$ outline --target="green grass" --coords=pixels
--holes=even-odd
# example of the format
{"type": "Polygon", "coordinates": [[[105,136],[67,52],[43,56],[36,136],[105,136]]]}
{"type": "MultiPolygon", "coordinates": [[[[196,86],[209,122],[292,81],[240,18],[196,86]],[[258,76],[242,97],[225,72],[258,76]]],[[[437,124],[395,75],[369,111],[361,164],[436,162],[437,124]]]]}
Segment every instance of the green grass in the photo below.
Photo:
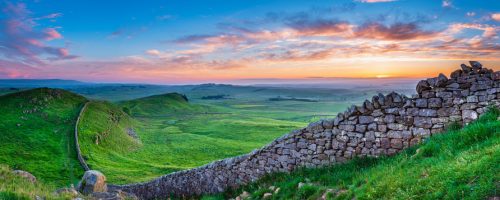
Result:
{"type": "Polygon", "coordinates": [[[120,105],[124,107],[124,110],[127,110],[128,113],[136,116],[149,115],[165,115],[174,114],[178,112],[184,113],[189,112],[193,112],[199,110],[198,106],[189,105],[187,97],[177,93],[166,93],[168,94],[157,95],[146,97],[128,101],[121,102],[120,105]]]}
{"type": "Polygon", "coordinates": [[[12,171],[9,167],[4,165],[0,165],[0,199],[5,200],[26,200],[35,199],[36,196],[52,200],[59,199],[71,199],[71,197],[63,195],[64,196],[54,195],[55,188],[50,186],[45,185],[41,183],[32,183],[26,179],[12,173],[12,171]]]}
{"type": "Polygon", "coordinates": [[[33,174],[41,181],[50,184],[60,186],[76,183],[83,172],[77,160],[74,145],[74,137],[73,132],[76,119],[81,107],[86,100],[84,97],[62,90],[42,88],[15,93],[0,96],[0,139],[0,163],[5,164],[15,169],[19,169],[27,171],[33,174]]]}
{"type": "Polygon", "coordinates": [[[444,134],[435,135],[423,144],[411,148],[393,157],[373,158],[358,158],[347,163],[316,169],[300,169],[290,173],[278,173],[269,175],[255,183],[245,186],[236,190],[231,190],[219,195],[202,197],[205,199],[222,199],[233,198],[247,190],[251,195],[251,199],[261,199],[264,193],[272,192],[268,187],[273,186],[280,188],[279,193],[273,194],[272,199],[316,199],[320,197],[328,190],[333,191],[328,195],[328,199],[483,199],[493,196],[498,196],[500,173],[500,123],[497,119],[500,112],[496,109],[492,109],[477,121],[460,130],[450,130],[444,134]],[[307,183],[302,189],[297,187],[300,182],[307,183]]]}
{"type": "Polygon", "coordinates": [[[81,149],[91,168],[103,171],[110,182],[120,184],[147,181],[170,172],[197,167],[213,161],[247,153],[298,127],[303,127],[305,123],[274,119],[249,112],[244,113],[235,109],[220,106],[193,104],[188,102],[180,94],[165,94],[120,103],[116,105],[103,102],[91,102],[84,114],[79,128],[81,149]],[[141,142],[133,143],[124,131],[132,126],[139,136],[141,142]],[[106,133],[100,143],[96,144],[96,135],[106,133]],[[123,110],[131,113],[134,119],[130,118],[123,110]]]}

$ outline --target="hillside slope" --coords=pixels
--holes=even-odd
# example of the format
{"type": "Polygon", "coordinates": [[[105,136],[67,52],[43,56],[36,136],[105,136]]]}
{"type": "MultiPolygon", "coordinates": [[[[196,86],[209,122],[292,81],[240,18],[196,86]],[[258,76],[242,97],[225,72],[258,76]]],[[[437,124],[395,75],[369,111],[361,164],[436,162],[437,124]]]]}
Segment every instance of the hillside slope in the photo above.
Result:
{"type": "MultiPolygon", "coordinates": [[[[98,169],[102,171],[106,174],[114,174],[118,171],[123,170],[123,167],[131,167],[127,165],[136,162],[127,158],[127,155],[139,149],[142,145],[138,136],[133,127],[136,122],[127,114],[122,111],[119,107],[110,103],[101,101],[94,101],[88,103],[85,111],[82,115],[78,129],[79,133],[79,141],[81,152],[87,163],[91,169],[98,169]]],[[[135,168],[141,171],[140,165],[135,168]]]]}
{"type": "Polygon", "coordinates": [[[173,114],[177,112],[181,112],[183,113],[191,111],[196,111],[201,108],[198,106],[189,104],[187,97],[178,93],[168,93],[166,94],[156,95],[132,100],[128,101],[120,102],[119,105],[123,106],[125,111],[134,116],[153,115],[164,115],[173,114]]]}
{"type": "Polygon", "coordinates": [[[182,95],[175,93],[169,93],[113,104],[102,102],[91,102],[83,115],[79,130],[79,135],[81,150],[91,168],[102,171],[107,177],[110,183],[116,184],[131,183],[151,180],[164,174],[200,166],[216,160],[247,153],[286,132],[303,124],[296,124],[285,121],[272,120],[267,118],[253,118],[247,119],[236,117],[226,111],[214,106],[189,103],[182,95]],[[127,134],[131,127],[139,139],[133,139],[127,134]],[[131,113],[132,118],[126,113],[131,113]]]}
{"type": "Polygon", "coordinates": [[[0,96],[0,145],[0,163],[6,164],[15,169],[19,169],[31,172],[41,180],[56,185],[67,185],[71,183],[75,183],[83,172],[76,158],[73,133],[75,121],[82,106],[86,99],[83,97],[63,90],[43,88],[41,88],[0,96]]]}
{"type": "Polygon", "coordinates": [[[498,196],[498,183],[500,177],[500,131],[499,110],[495,109],[490,111],[475,122],[460,130],[449,130],[444,134],[437,135],[420,145],[410,148],[395,157],[356,159],[343,164],[317,169],[303,169],[295,171],[290,174],[284,173],[277,173],[269,175],[257,182],[236,190],[231,190],[217,196],[207,196],[202,199],[221,199],[234,198],[245,191],[249,192],[249,199],[262,199],[265,194],[270,195],[269,199],[406,199],[484,199],[494,196],[498,196]]]}

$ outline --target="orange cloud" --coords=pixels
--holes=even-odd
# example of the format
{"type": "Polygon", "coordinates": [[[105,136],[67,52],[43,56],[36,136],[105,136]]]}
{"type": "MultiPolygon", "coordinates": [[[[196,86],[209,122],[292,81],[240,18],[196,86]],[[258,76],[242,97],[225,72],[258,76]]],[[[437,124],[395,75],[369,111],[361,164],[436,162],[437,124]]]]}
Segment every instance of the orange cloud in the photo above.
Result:
{"type": "Polygon", "coordinates": [[[493,13],[491,16],[492,19],[496,21],[499,21],[500,23],[500,13],[493,13]]]}

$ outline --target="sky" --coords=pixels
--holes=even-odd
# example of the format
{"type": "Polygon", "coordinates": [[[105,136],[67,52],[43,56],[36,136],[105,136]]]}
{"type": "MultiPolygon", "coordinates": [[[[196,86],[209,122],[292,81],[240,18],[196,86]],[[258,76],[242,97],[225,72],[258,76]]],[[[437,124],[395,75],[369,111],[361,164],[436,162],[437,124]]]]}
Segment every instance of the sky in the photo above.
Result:
{"type": "Polygon", "coordinates": [[[314,0],[302,1],[294,0],[272,1],[265,0],[213,1],[184,1],[150,0],[146,1],[120,0],[38,0],[18,1],[0,0],[0,79],[68,79],[93,82],[109,82],[171,84],[261,82],[279,82],[285,80],[317,81],[344,78],[382,79],[391,78],[419,78],[436,76],[441,72],[447,75],[469,60],[479,60],[485,67],[500,70],[500,0],[334,0],[324,1],[314,0]]]}

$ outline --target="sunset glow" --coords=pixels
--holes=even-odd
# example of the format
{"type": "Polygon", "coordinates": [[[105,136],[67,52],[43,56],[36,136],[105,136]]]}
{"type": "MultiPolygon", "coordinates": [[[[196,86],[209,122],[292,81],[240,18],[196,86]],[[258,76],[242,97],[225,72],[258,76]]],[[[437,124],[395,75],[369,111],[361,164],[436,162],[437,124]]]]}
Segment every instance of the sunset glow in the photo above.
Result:
{"type": "Polygon", "coordinates": [[[0,78],[48,78],[71,79],[95,82],[118,82],[175,84],[217,82],[223,83],[246,79],[306,79],[310,77],[388,78],[409,77],[415,78],[433,76],[441,72],[449,73],[462,63],[471,60],[479,60],[486,66],[496,70],[500,69],[500,2],[496,0],[469,1],[465,0],[424,1],[382,0],[304,1],[202,1],[198,2],[174,1],[67,1],[55,3],[47,0],[33,1],[1,1],[0,28],[0,78]]]}

